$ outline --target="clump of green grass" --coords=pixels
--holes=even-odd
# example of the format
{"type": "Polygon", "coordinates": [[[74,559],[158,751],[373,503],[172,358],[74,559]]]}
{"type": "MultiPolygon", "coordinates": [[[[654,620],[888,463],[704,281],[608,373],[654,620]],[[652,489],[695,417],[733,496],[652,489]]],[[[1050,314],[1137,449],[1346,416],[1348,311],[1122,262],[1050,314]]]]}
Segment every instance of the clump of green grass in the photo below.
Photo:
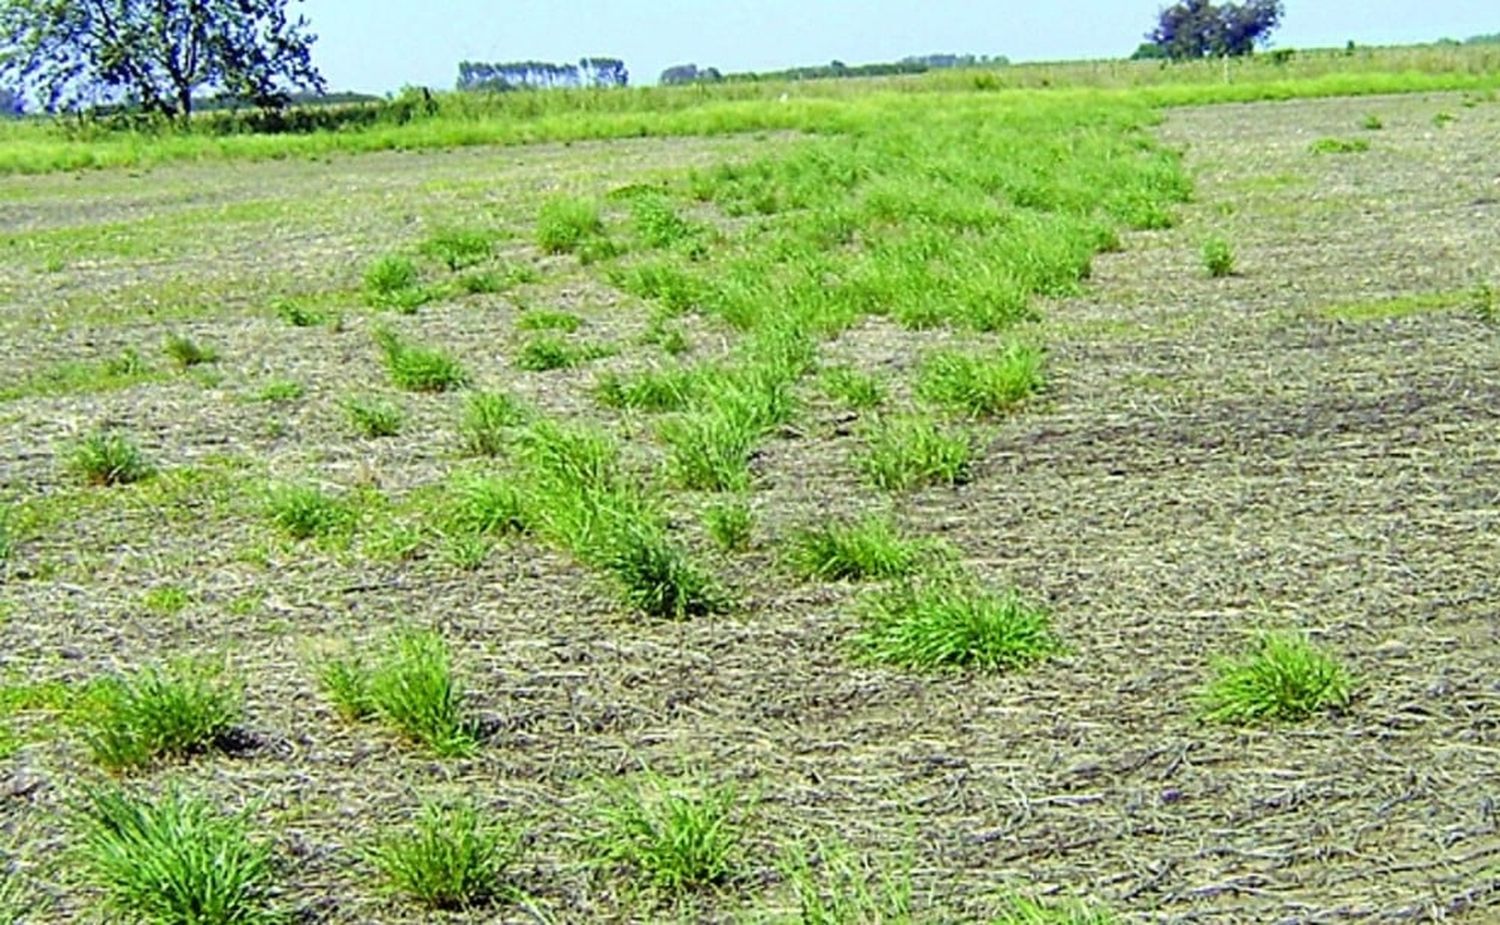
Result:
{"type": "Polygon", "coordinates": [[[715,581],[690,561],[686,554],[657,529],[640,525],[628,525],[603,546],[600,563],[617,581],[628,606],[650,617],[661,619],[680,620],[722,612],[729,608],[731,602],[715,581]]]}
{"type": "Polygon", "coordinates": [[[1233,251],[1228,241],[1221,237],[1215,236],[1205,241],[1201,250],[1201,255],[1205,269],[1212,278],[1223,278],[1232,275],[1234,271],[1235,261],[1233,251]]]}
{"type": "Polygon", "coordinates": [[[451,668],[448,647],[440,636],[430,631],[403,629],[394,633],[382,646],[373,664],[367,666],[359,658],[327,661],[320,674],[321,683],[340,714],[353,721],[377,717],[409,741],[416,743],[443,757],[468,753],[478,743],[474,727],[462,714],[463,689],[451,668]]]}
{"type": "Polygon", "coordinates": [[[342,407],[350,424],[360,435],[371,439],[396,436],[401,432],[405,418],[405,411],[394,402],[374,396],[354,396],[342,402],[342,407]]]}
{"type": "Polygon", "coordinates": [[[1473,287],[1470,293],[1470,300],[1471,308],[1476,318],[1482,323],[1489,325],[1495,325],[1500,318],[1500,294],[1493,285],[1487,282],[1481,282],[1473,287]]]}
{"type": "Polygon", "coordinates": [[[803,578],[830,581],[884,579],[898,578],[913,575],[940,550],[934,543],[904,538],[888,518],[868,516],[856,521],[832,523],[799,531],[791,538],[786,556],[789,564],[803,578]]]}
{"type": "Polygon", "coordinates": [[[172,615],[180,612],[191,603],[191,599],[187,591],[180,586],[172,585],[161,585],[147,590],[142,597],[142,604],[151,612],[164,615],[172,615]]]}
{"type": "Polygon", "coordinates": [[[664,421],[657,432],[669,448],[668,471],[674,485],[689,490],[716,491],[742,491],[749,487],[751,479],[749,464],[760,429],[742,416],[715,410],[686,414],[664,421]]]}
{"type": "Polygon", "coordinates": [[[1207,721],[1236,724],[1299,721],[1325,709],[1345,706],[1351,697],[1351,682],[1346,672],[1335,660],[1315,647],[1302,634],[1272,633],[1260,636],[1251,650],[1237,657],[1218,660],[1213,667],[1213,678],[1199,695],[1202,714],[1207,721]]]}
{"type": "Polygon", "coordinates": [[[1445,111],[1441,111],[1434,116],[1432,121],[1436,127],[1441,129],[1454,122],[1458,121],[1458,117],[1451,113],[1445,111]]]}
{"type": "Polygon", "coordinates": [[[753,529],[753,516],[748,505],[739,499],[710,505],[703,513],[703,523],[711,539],[723,552],[738,552],[747,549],[751,544],[753,529]]]}
{"type": "Polygon", "coordinates": [[[982,671],[1000,671],[1024,668],[1055,653],[1061,646],[1051,630],[1048,612],[1026,602],[1014,593],[994,593],[959,579],[945,578],[922,582],[911,582],[872,594],[861,603],[863,629],[855,638],[856,646],[868,660],[914,670],[972,669],[982,671]]]}
{"type": "Polygon", "coordinates": [[[354,510],[347,500],[306,484],[272,485],[266,494],[265,513],[273,524],[295,539],[302,540],[329,536],[352,525],[356,515],[354,510]]]}
{"type": "Polygon", "coordinates": [[[374,307],[393,308],[406,313],[412,312],[431,299],[431,295],[421,284],[420,272],[415,262],[409,258],[397,255],[387,255],[379,259],[367,269],[364,279],[366,302],[374,307]]]}
{"type": "Polygon", "coordinates": [[[250,840],[243,818],[223,815],[205,801],[172,791],[152,803],[116,789],[90,789],[75,813],[82,839],[78,850],[79,866],[87,880],[102,891],[106,903],[121,920],[166,925],[193,923],[221,925],[269,925],[284,918],[272,907],[273,865],[269,847],[250,840]]]}
{"type": "Polygon", "coordinates": [[[539,211],[536,229],[537,243],[544,252],[552,254],[572,253],[577,251],[592,239],[601,237],[606,233],[598,201],[584,198],[559,196],[546,201],[539,211]]]}
{"type": "Polygon", "coordinates": [[[918,375],[917,392],[921,398],[950,410],[975,416],[994,415],[1007,411],[1041,388],[1043,384],[1044,353],[1038,348],[1021,342],[1011,342],[995,353],[978,354],[946,350],[934,352],[923,359],[918,375]]]}
{"type": "Polygon", "coordinates": [[[574,333],[582,327],[583,321],[579,316],[566,312],[540,310],[524,312],[516,321],[516,327],[521,330],[540,331],[558,331],[566,333],[574,333]]]}
{"type": "Polygon", "coordinates": [[[305,388],[298,382],[291,380],[274,380],[264,385],[256,394],[256,399],[261,402],[274,403],[293,401],[302,397],[305,393],[305,388]]]}
{"type": "Polygon", "coordinates": [[[0,563],[7,561],[13,553],[17,541],[14,515],[10,506],[4,502],[0,502],[0,563]]]}
{"type": "Polygon", "coordinates": [[[131,676],[109,680],[96,685],[87,713],[85,738],[94,758],[102,767],[114,772],[134,770],[164,759],[179,759],[210,750],[241,720],[241,702],[238,692],[222,682],[218,676],[199,663],[179,661],[164,669],[148,669],[131,676]]]}
{"type": "Polygon", "coordinates": [[[666,198],[659,195],[648,195],[635,198],[631,204],[632,222],[637,237],[650,248],[670,248],[692,240],[697,235],[697,229],[682,218],[666,198]]]}
{"type": "Polygon", "coordinates": [[[455,477],[449,489],[449,503],[446,519],[447,532],[482,536],[519,534],[527,531],[526,500],[515,482],[500,476],[476,473],[466,473],[455,477]]]}
{"type": "Polygon", "coordinates": [[[106,376],[116,378],[125,379],[142,377],[150,373],[150,369],[138,351],[132,348],[125,348],[117,357],[107,360],[103,367],[106,376]]]}
{"type": "Polygon", "coordinates": [[[1377,115],[1372,113],[1365,116],[1361,123],[1361,127],[1368,131],[1378,131],[1384,129],[1384,121],[1377,115]]]}
{"type": "Polygon", "coordinates": [[[709,786],[698,782],[674,782],[655,774],[646,774],[632,784],[613,785],[598,811],[600,830],[593,834],[592,843],[600,862],[622,866],[647,882],[650,888],[674,897],[727,883],[743,869],[742,798],[732,785],[709,786]]]}
{"type": "Polygon", "coordinates": [[[443,351],[407,343],[390,331],[380,330],[375,333],[376,342],[381,350],[392,381],[396,386],[407,391],[437,393],[462,388],[470,379],[459,362],[443,351]]]}
{"type": "Polygon", "coordinates": [[[474,393],[466,402],[459,425],[459,431],[465,450],[473,455],[493,457],[499,456],[505,449],[508,431],[525,423],[531,417],[528,409],[510,395],[496,392],[474,393]]]}
{"type": "Polygon", "coordinates": [[[608,355],[611,351],[598,345],[590,344],[574,344],[554,335],[540,335],[528,339],[518,351],[514,361],[517,368],[528,371],[539,372],[576,367],[608,355]]]}
{"type": "Polygon", "coordinates": [[[873,410],[884,404],[888,397],[886,388],[875,376],[861,372],[851,367],[834,367],[824,371],[820,378],[823,390],[830,398],[855,411],[873,410]]]}
{"type": "Polygon", "coordinates": [[[290,326],[301,328],[314,327],[326,321],[326,314],[301,301],[291,298],[278,300],[273,306],[276,316],[290,326]]]}
{"type": "Polygon", "coordinates": [[[214,349],[200,345],[186,335],[171,334],[166,338],[164,351],[180,367],[185,369],[216,362],[219,356],[214,349]]]}
{"type": "Polygon", "coordinates": [[[611,373],[600,378],[593,389],[596,400],[605,407],[637,410],[652,413],[686,410],[704,391],[704,376],[700,371],[686,368],[649,370],[629,377],[611,373]]]}
{"type": "Polygon", "coordinates": [[[466,910],[493,902],[504,890],[504,877],[519,855],[522,833],[488,822],[468,803],[447,804],[426,803],[414,825],[386,831],[365,855],[393,891],[433,910],[466,910]]]}
{"type": "Polygon", "coordinates": [[[96,486],[111,486],[131,484],[145,480],[154,473],[154,469],[134,442],[124,435],[106,431],[99,431],[85,437],[74,446],[67,462],[69,470],[88,484],[96,486]]]}
{"type": "Polygon", "coordinates": [[[877,488],[893,491],[903,491],[931,485],[952,486],[965,483],[970,478],[973,451],[970,438],[965,434],[943,428],[935,422],[919,417],[897,417],[878,421],[868,429],[866,446],[857,463],[865,475],[877,488]]]}
{"type": "Polygon", "coordinates": [[[1310,145],[1309,151],[1315,155],[1334,154],[1347,154],[1362,153],[1370,150],[1370,142],[1365,139],[1344,139],[1328,137],[1317,140],[1310,145]]]}
{"type": "Polygon", "coordinates": [[[442,262],[449,270],[454,272],[484,262],[493,256],[494,246],[492,237],[488,232],[472,229],[444,229],[434,233],[422,243],[419,249],[422,255],[442,262]]]}

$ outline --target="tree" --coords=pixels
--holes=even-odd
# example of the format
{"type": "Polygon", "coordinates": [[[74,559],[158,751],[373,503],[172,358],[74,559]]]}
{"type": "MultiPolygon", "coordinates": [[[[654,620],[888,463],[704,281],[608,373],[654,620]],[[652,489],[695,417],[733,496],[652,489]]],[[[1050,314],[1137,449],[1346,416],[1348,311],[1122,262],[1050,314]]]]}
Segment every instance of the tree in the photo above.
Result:
{"type": "Polygon", "coordinates": [[[0,88],[0,119],[21,117],[24,113],[24,104],[21,96],[10,89],[0,88]]]}
{"type": "Polygon", "coordinates": [[[54,112],[88,109],[110,104],[126,104],[146,113],[188,121],[197,91],[213,90],[270,110],[285,107],[294,87],[322,92],[326,85],[309,57],[316,36],[308,32],[305,18],[289,19],[287,5],[301,0],[0,0],[0,79],[14,83],[54,112]]]}
{"type": "MultiPolygon", "coordinates": [[[[1283,17],[1285,9],[1281,0],[1249,0],[1243,3],[1214,4],[1209,0],[1183,0],[1159,12],[1157,25],[1146,37],[1162,56],[1176,60],[1218,56],[1241,56],[1251,54],[1257,45],[1264,45],[1283,17]]],[[[1139,49],[1135,57],[1145,57],[1139,49]]]]}

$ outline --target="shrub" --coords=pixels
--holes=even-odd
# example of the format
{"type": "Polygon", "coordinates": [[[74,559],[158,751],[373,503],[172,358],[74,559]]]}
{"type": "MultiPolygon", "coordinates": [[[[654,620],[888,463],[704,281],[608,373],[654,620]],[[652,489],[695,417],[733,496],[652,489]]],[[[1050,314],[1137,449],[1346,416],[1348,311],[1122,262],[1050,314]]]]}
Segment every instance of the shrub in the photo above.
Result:
{"type": "Polygon", "coordinates": [[[538,216],[536,232],[538,244],[544,252],[554,254],[571,253],[576,251],[592,238],[604,235],[604,226],[598,202],[589,199],[570,197],[554,197],[542,205],[538,216]]]}
{"type": "Polygon", "coordinates": [[[351,525],[356,513],[345,500],[309,485],[301,484],[273,485],[267,493],[265,510],[271,522],[295,539],[301,540],[328,536],[351,525]]]}
{"type": "Polygon", "coordinates": [[[467,910],[491,901],[501,889],[504,876],[519,854],[520,834],[485,822],[470,804],[446,805],[427,803],[413,826],[386,831],[366,856],[395,892],[409,897],[431,910],[467,910]]]}
{"type": "Polygon", "coordinates": [[[89,790],[75,815],[82,837],[79,853],[83,875],[103,892],[106,903],[124,920],[152,923],[213,923],[219,925],[268,925],[281,919],[271,907],[272,861],[268,847],[250,841],[242,818],[221,815],[207,802],[172,791],[152,803],[113,789],[89,790]]]}
{"type": "Polygon", "coordinates": [[[984,671],[997,671],[1022,668],[1047,657],[1061,648],[1050,630],[1050,618],[1045,611],[1028,604],[1014,593],[997,594],[951,578],[925,582],[912,582],[868,596],[860,607],[865,628],[855,637],[857,646],[869,660],[909,669],[926,670],[969,668],[984,671]]]}
{"type": "Polygon", "coordinates": [[[723,552],[737,552],[748,548],[751,543],[753,527],[753,517],[748,505],[740,499],[712,505],[703,514],[704,525],[710,537],[723,552]]]}
{"type": "Polygon", "coordinates": [[[100,431],[86,437],[74,446],[68,461],[68,469],[88,484],[98,486],[112,486],[136,483],[150,477],[154,471],[134,442],[122,434],[100,431]]]}
{"type": "Polygon", "coordinates": [[[933,352],[922,361],[916,390],[921,398],[951,410],[978,416],[1000,414],[1017,404],[1042,387],[1044,356],[1040,349],[1018,342],[1012,342],[992,356],[946,351],[933,352]]]}
{"type": "Polygon", "coordinates": [[[903,417],[881,420],[867,430],[867,446],[859,461],[859,466],[870,481],[878,488],[895,491],[907,490],[928,485],[957,485],[966,482],[970,475],[972,452],[970,440],[967,436],[940,428],[936,423],[922,418],[903,417]]]}
{"type": "Polygon", "coordinates": [[[442,351],[408,344],[389,331],[380,330],[376,334],[376,341],[382,352],[393,383],[401,389],[416,392],[438,393],[460,388],[468,383],[468,376],[458,361],[442,351]]]}
{"type": "Polygon", "coordinates": [[[165,344],[165,351],[169,357],[181,367],[185,369],[217,361],[218,353],[211,348],[203,347],[185,335],[172,334],[167,337],[165,344]]]}
{"type": "Polygon", "coordinates": [[[900,578],[914,574],[937,549],[932,543],[903,538],[889,519],[870,516],[854,522],[834,523],[799,531],[791,538],[787,558],[794,570],[804,578],[834,581],[900,578]]]}
{"type": "Polygon", "coordinates": [[[157,760],[186,757],[213,749],[241,718],[239,694],[199,664],[179,661],[165,670],[149,669],[137,674],[101,683],[94,692],[87,721],[86,740],[96,761],[107,770],[119,772],[143,767],[157,760]]]}
{"type": "MultiPolygon", "coordinates": [[[[447,229],[436,232],[421,244],[420,251],[424,256],[440,261],[451,271],[457,271],[490,259],[493,255],[493,238],[488,232],[469,229],[447,229]]],[[[413,282],[416,273],[413,266],[413,282]]]]}
{"type": "Polygon", "coordinates": [[[474,455],[494,457],[500,455],[505,448],[507,431],[526,422],[531,417],[526,408],[508,394],[484,392],[471,395],[465,405],[459,429],[465,450],[474,455]]]}
{"type": "Polygon", "coordinates": [[[321,671],[321,682],[341,714],[353,720],[376,716],[407,739],[445,757],[469,752],[477,742],[474,728],[462,715],[463,690],[451,670],[448,648],[440,636],[430,631],[399,630],[386,641],[373,664],[367,668],[360,660],[331,660],[321,671]]]}
{"type": "Polygon", "coordinates": [[[1213,667],[1213,678],[1199,696],[1203,717],[1212,722],[1239,724],[1302,720],[1323,709],[1346,706],[1351,696],[1351,685],[1347,674],[1334,660],[1311,645],[1304,636],[1283,633],[1261,635],[1250,651],[1237,657],[1218,660],[1213,667]]]}
{"type": "Polygon", "coordinates": [[[612,787],[598,813],[602,828],[592,839],[600,861],[627,867],[652,888],[674,895],[726,883],[742,868],[740,797],[732,785],[712,787],[697,783],[675,783],[654,774],[647,774],[634,784],[612,787]]]}
{"type": "Polygon", "coordinates": [[[1218,237],[1211,237],[1202,245],[1201,254],[1204,265],[1210,276],[1214,278],[1221,278],[1229,276],[1234,272],[1235,259],[1231,247],[1225,239],[1218,237]]]}
{"type": "Polygon", "coordinates": [[[374,396],[357,396],[348,399],[341,404],[352,427],[361,435],[372,439],[399,435],[404,423],[405,414],[402,408],[393,402],[374,396]]]}

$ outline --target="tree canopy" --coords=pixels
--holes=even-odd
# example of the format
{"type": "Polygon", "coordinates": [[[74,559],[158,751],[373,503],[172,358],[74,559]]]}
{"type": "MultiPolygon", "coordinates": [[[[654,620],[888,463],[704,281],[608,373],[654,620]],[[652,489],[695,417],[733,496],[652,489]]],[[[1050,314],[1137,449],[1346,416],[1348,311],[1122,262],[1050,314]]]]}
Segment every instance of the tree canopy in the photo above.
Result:
{"type": "Polygon", "coordinates": [[[1209,57],[1248,55],[1269,40],[1270,35],[1280,24],[1284,11],[1282,0],[1249,0],[1243,3],[1216,4],[1208,0],[1183,0],[1160,11],[1156,27],[1146,35],[1148,43],[1136,52],[1135,57],[1164,57],[1176,60],[1209,57]],[[1142,54],[1147,47],[1154,49],[1158,54],[1142,54]]]}
{"type": "Polygon", "coordinates": [[[208,89],[270,110],[286,105],[294,88],[323,91],[325,82],[311,61],[310,50],[316,39],[303,17],[289,18],[286,0],[0,0],[0,77],[52,112],[125,105],[146,113],[185,120],[192,112],[195,94],[208,89]]]}
{"type": "Polygon", "coordinates": [[[584,57],[576,64],[560,64],[538,61],[494,63],[466,61],[460,63],[457,89],[461,91],[501,91],[517,89],[537,89],[593,87],[623,87],[629,84],[629,72],[621,59],[602,57],[584,57]]]}

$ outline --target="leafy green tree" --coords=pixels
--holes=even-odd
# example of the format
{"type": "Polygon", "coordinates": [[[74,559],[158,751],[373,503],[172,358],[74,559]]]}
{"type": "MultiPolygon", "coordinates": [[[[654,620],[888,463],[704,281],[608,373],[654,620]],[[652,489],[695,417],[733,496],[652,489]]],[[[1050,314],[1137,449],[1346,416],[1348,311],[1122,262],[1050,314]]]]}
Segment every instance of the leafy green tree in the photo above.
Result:
{"type": "Polygon", "coordinates": [[[54,113],[123,104],[152,115],[186,121],[192,113],[195,93],[208,89],[272,110],[287,105],[293,87],[323,92],[324,82],[309,55],[316,36],[308,32],[306,19],[288,17],[287,4],[301,0],[0,0],[0,80],[19,87],[54,113]]]}
{"type": "MultiPolygon", "coordinates": [[[[1160,11],[1156,26],[1146,37],[1162,56],[1176,60],[1208,57],[1250,55],[1256,47],[1268,41],[1271,33],[1279,26],[1284,13],[1282,0],[1249,0],[1245,2],[1216,4],[1207,0],[1183,0],[1160,11]]],[[[1139,48],[1134,57],[1146,57],[1139,48]]]]}

